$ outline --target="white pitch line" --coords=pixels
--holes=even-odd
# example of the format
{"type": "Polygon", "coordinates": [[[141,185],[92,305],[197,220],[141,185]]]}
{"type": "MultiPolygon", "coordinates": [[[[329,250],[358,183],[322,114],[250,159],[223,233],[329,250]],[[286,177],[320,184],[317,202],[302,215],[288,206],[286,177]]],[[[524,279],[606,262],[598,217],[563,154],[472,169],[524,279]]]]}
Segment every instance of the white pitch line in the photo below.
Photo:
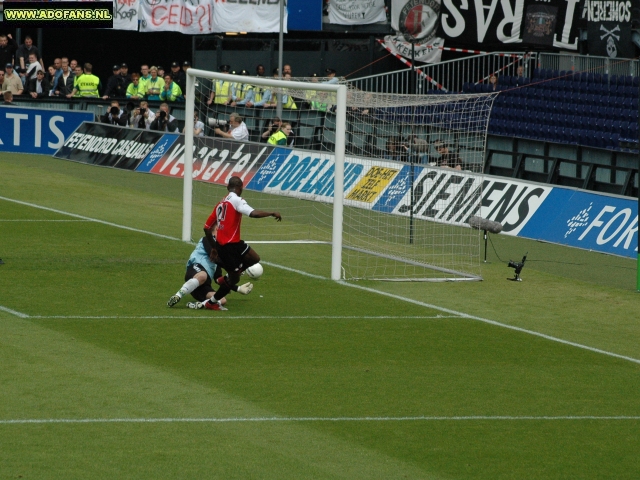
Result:
{"type": "Polygon", "coordinates": [[[621,421],[625,420],[640,421],[640,416],[409,416],[407,417],[244,417],[216,418],[106,418],[84,419],[10,419],[0,420],[0,425],[25,424],[85,424],[108,423],[231,423],[252,422],[259,423],[292,422],[399,422],[422,421],[621,421]]]}
{"type": "Polygon", "coordinates": [[[119,320],[123,319],[133,319],[137,320],[144,319],[194,319],[215,320],[219,319],[242,320],[327,320],[338,319],[343,320],[347,319],[370,320],[412,320],[435,319],[458,318],[464,318],[459,316],[447,316],[443,315],[427,316],[261,316],[257,315],[239,316],[232,316],[222,315],[214,317],[201,315],[197,316],[164,315],[152,316],[84,316],[78,315],[66,316],[58,315],[50,316],[22,314],[24,318],[35,319],[85,319],[90,320],[113,319],[119,320]]]}
{"type": "Polygon", "coordinates": [[[534,331],[511,325],[467,314],[424,302],[381,291],[358,285],[350,284],[343,281],[339,281],[343,285],[382,295],[396,299],[448,313],[455,314],[467,319],[474,320],[496,326],[536,336],[559,343],[575,347],[597,353],[640,364],[640,359],[635,358],[622,355],[562,339],[534,331]]]}
{"type": "Polygon", "coordinates": [[[73,222],[95,222],[92,220],[76,220],[54,219],[42,219],[38,220],[34,219],[0,219],[0,222],[62,222],[66,223],[73,222]]]}
{"type": "MultiPolygon", "coordinates": [[[[465,318],[539,337],[547,340],[582,349],[631,362],[636,364],[640,364],[640,359],[635,358],[622,355],[570,341],[565,340],[552,336],[515,326],[471,315],[424,302],[358,285],[340,281],[342,285],[385,296],[409,303],[433,309],[465,318]]],[[[0,200],[3,200],[35,208],[42,209],[111,226],[114,227],[176,241],[183,241],[177,238],[156,233],[99,220],[34,204],[0,196],[0,200]]],[[[325,280],[328,278],[268,262],[260,262],[267,265],[313,278],[325,280]]],[[[14,312],[18,316],[25,315],[18,312],[14,312]]],[[[4,311],[9,311],[9,309],[4,309],[4,311]]]]}
{"type": "Polygon", "coordinates": [[[142,233],[165,239],[181,241],[181,240],[175,237],[168,236],[148,231],[117,224],[84,216],[63,211],[31,203],[0,196],[0,200],[16,203],[22,205],[66,215],[86,221],[94,222],[106,225],[139,233],[142,233]]]}
{"type": "Polygon", "coordinates": [[[29,318],[29,315],[24,313],[19,312],[0,305],[0,311],[4,311],[5,312],[21,318],[29,318]]]}

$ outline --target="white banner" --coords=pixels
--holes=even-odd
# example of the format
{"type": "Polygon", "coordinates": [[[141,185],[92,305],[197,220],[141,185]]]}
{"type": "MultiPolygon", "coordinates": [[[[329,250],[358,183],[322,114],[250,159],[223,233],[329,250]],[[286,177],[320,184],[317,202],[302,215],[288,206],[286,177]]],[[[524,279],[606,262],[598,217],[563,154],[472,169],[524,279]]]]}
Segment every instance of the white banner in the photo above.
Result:
{"type": "Polygon", "coordinates": [[[114,4],[113,11],[114,15],[113,28],[115,30],[138,30],[138,19],[139,17],[138,12],[140,4],[140,0],[114,0],[114,4]]]}
{"type": "Polygon", "coordinates": [[[141,23],[140,32],[174,31],[191,35],[212,33],[216,31],[213,26],[214,0],[141,0],[139,10],[141,23]]]}
{"type": "Polygon", "coordinates": [[[329,12],[329,22],[333,24],[353,25],[362,24],[368,24],[386,21],[386,14],[384,0],[330,0],[328,14],[329,12]]]}
{"type": "MultiPolygon", "coordinates": [[[[244,0],[243,2],[237,1],[232,2],[228,1],[217,1],[213,13],[213,23],[216,32],[280,32],[280,7],[279,0],[244,0]]],[[[285,6],[284,13],[283,31],[287,34],[287,9],[285,6]]]]}
{"type": "Polygon", "coordinates": [[[412,44],[406,41],[403,35],[393,36],[389,35],[384,37],[384,43],[386,48],[392,53],[402,56],[410,62],[413,54],[416,62],[429,63],[438,63],[441,61],[442,49],[437,47],[444,47],[444,40],[440,38],[434,38],[427,44],[415,44],[415,49],[412,53],[412,44]]]}

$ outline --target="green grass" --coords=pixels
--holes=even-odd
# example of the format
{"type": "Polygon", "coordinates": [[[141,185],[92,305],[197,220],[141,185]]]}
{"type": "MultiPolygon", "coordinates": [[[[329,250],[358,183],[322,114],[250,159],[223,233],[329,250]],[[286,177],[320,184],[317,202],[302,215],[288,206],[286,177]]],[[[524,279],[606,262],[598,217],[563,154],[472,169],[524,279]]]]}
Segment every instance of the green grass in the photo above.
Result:
{"type": "MultiPolygon", "coordinates": [[[[326,245],[255,245],[267,265],[251,296],[229,295],[229,312],[191,311],[182,303],[169,310],[165,301],[182,285],[185,262],[193,246],[145,232],[180,237],[181,181],[83,165],[44,157],[0,154],[0,196],[31,205],[0,199],[0,321],[0,479],[172,478],[475,478],[639,478],[640,381],[640,337],[634,261],[505,236],[493,236],[482,282],[434,284],[361,281],[345,285],[284,270],[280,266],[328,277],[326,245]],[[529,251],[522,282],[507,282],[514,273],[500,259],[519,259],[529,251]],[[69,217],[63,211],[133,228],[140,231],[69,217]],[[580,345],[567,344],[505,327],[512,326],[580,345]],[[72,423],[8,421],[71,419],[72,423]]],[[[256,231],[269,219],[244,221],[256,231]]]]}

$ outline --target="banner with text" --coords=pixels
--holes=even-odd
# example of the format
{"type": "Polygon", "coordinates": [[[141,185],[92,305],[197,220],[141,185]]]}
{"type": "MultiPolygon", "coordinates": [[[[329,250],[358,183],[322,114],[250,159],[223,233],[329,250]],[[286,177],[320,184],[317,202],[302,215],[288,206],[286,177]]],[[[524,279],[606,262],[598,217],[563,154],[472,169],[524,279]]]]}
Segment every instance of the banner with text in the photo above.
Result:
{"type": "MultiPolygon", "coordinates": [[[[257,33],[280,32],[280,0],[227,0],[225,1],[217,1],[213,13],[213,20],[215,31],[220,32],[250,32],[257,33]]],[[[285,7],[284,11],[283,28],[284,33],[287,33],[287,8],[285,7]]]]}
{"type": "Polygon", "coordinates": [[[581,13],[581,4],[586,0],[500,0],[489,1],[485,0],[446,0],[442,6],[439,35],[446,40],[447,46],[471,49],[507,48],[511,50],[515,48],[545,47],[577,51],[579,34],[578,25],[581,13]]]}
{"type": "MultiPolygon", "coordinates": [[[[638,200],[512,179],[428,166],[413,166],[403,163],[346,156],[344,170],[344,205],[442,223],[466,226],[470,216],[476,215],[503,224],[502,234],[529,238],[634,258],[637,254],[638,234],[638,200]]],[[[335,166],[333,157],[324,152],[302,150],[206,137],[194,148],[193,180],[226,185],[232,175],[240,176],[249,190],[329,203],[333,203],[335,166]]],[[[184,135],[166,134],[85,122],[67,140],[54,156],[91,164],[109,166],[180,178],[184,175],[184,135]]]]}
{"type": "Polygon", "coordinates": [[[145,0],[140,3],[139,15],[140,15],[140,32],[173,31],[193,35],[206,34],[224,30],[215,29],[213,20],[214,0],[145,0]]]}
{"type": "MultiPolygon", "coordinates": [[[[229,178],[234,175],[240,176],[245,184],[249,182],[273,149],[270,145],[240,142],[207,137],[198,140],[198,145],[194,147],[193,180],[226,185],[229,178]]],[[[136,169],[138,171],[176,177],[184,177],[184,135],[174,135],[166,134],[154,147],[136,169]]]]}
{"type": "Polygon", "coordinates": [[[43,110],[31,108],[0,106],[0,151],[53,155],[63,144],[66,139],[85,121],[92,121],[94,117],[93,113],[64,110],[43,110]]]}
{"type": "Polygon", "coordinates": [[[368,24],[386,21],[386,12],[384,0],[332,0],[329,4],[329,22],[333,24],[353,25],[364,24],[368,24]]]}
{"type": "Polygon", "coordinates": [[[521,231],[520,236],[542,240],[600,252],[635,258],[638,252],[638,203],[636,199],[617,197],[583,191],[579,191],[555,187],[533,217],[521,231]]]}
{"type": "Polygon", "coordinates": [[[635,47],[633,43],[631,34],[632,24],[632,2],[623,0],[586,0],[583,12],[583,18],[588,26],[588,47],[590,55],[603,56],[613,58],[632,58],[635,54],[635,47]]]}
{"type": "Polygon", "coordinates": [[[164,133],[137,129],[124,128],[107,124],[86,122],[79,127],[64,143],[60,149],[55,153],[54,157],[85,163],[131,170],[135,169],[154,147],[162,137],[164,133]]]}
{"type": "Polygon", "coordinates": [[[138,13],[140,6],[140,0],[114,0],[114,5],[113,10],[114,14],[113,29],[120,30],[131,30],[138,31],[138,13]]]}

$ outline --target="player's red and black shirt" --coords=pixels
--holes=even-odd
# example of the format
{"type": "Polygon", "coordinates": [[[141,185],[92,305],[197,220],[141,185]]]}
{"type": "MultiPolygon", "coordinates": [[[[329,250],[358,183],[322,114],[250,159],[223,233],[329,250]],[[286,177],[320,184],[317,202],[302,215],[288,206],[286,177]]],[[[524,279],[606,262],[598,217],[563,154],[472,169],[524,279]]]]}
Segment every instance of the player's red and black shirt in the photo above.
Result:
{"type": "Polygon", "coordinates": [[[241,238],[240,231],[242,215],[250,215],[254,209],[248,205],[246,201],[234,192],[230,192],[227,196],[218,203],[209,217],[206,222],[204,228],[208,230],[217,224],[216,240],[218,244],[222,246],[231,243],[239,242],[241,238]]]}

